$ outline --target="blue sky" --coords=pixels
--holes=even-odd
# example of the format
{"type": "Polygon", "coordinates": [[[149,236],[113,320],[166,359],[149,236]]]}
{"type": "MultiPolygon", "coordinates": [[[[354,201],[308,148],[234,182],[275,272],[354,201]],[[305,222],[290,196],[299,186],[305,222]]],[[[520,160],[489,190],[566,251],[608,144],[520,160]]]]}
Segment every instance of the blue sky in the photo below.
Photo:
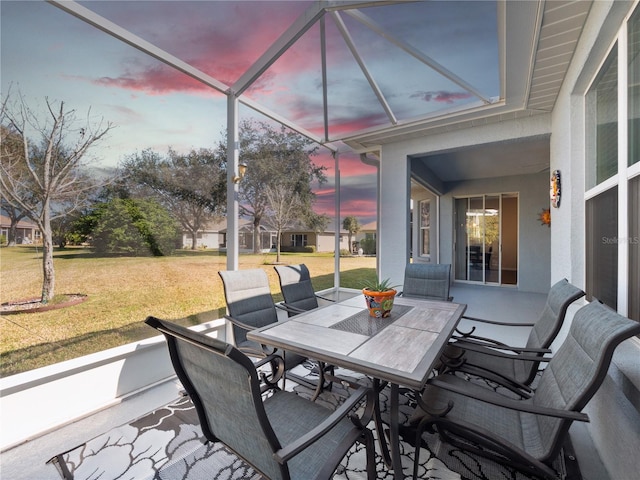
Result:
{"type": "MultiPolygon", "coordinates": [[[[10,89],[21,92],[38,110],[46,98],[64,101],[82,116],[90,109],[94,119],[102,118],[116,125],[109,138],[92,152],[98,162],[113,167],[126,156],[148,147],[164,153],[169,146],[179,151],[215,145],[226,127],[226,97],[51,5],[40,1],[1,1],[1,77],[3,98],[10,89]]],[[[91,1],[79,3],[230,86],[307,7],[309,2],[167,1],[91,1]]],[[[400,40],[411,45],[490,96],[498,95],[495,2],[418,2],[400,6],[363,9],[364,13],[400,40]]],[[[399,121],[478,101],[473,96],[362,25],[343,12],[340,17],[399,121]]],[[[318,135],[322,134],[322,91],[320,61],[320,30],[316,24],[246,92],[250,98],[318,135]]],[[[331,18],[326,19],[330,136],[385,124],[389,121],[331,18]]],[[[375,169],[361,163],[356,154],[341,153],[341,217],[354,214],[363,224],[375,218],[375,169]]],[[[317,210],[333,216],[333,160],[325,149],[314,161],[327,166],[330,182],[318,194],[317,210]]],[[[246,107],[240,107],[241,117],[263,118],[246,107]]]]}

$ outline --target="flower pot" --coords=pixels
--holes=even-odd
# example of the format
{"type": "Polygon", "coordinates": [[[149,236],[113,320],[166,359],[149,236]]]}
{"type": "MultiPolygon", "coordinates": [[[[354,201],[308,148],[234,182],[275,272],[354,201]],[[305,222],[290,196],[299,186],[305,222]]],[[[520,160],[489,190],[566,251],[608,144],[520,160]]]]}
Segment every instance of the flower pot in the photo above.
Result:
{"type": "Polygon", "coordinates": [[[365,288],[362,291],[366,301],[370,316],[378,318],[385,318],[389,316],[391,312],[397,291],[393,289],[382,292],[369,290],[365,288]]]}

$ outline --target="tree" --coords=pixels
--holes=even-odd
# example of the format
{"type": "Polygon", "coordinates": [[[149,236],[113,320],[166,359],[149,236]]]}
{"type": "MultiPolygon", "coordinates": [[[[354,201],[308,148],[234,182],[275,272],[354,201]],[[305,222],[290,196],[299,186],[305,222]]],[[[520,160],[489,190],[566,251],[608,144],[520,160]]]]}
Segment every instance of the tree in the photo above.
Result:
{"type": "Polygon", "coordinates": [[[104,255],[128,255],[143,256],[147,255],[160,256],[171,254],[174,250],[179,232],[179,225],[166,209],[154,200],[134,199],[122,199],[116,198],[108,202],[99,204],[81,221],[86,233],[90,232],[91,242],[97,254],[104,255]]]}
{"type": "MultiPolygon", "coordinates": [[[[313,213],[312,208],[315,197],[311,186],[315,181],[320,185],[326,182],[325,167],[316,165],[311,161],[311,157],[317,153],[318,146],[302,135],[282,127],[278,130],[266,123],[246,120],[239,125],[240,147],[240,161],[248,165],[246,175],[241,182],[239,195],[242,214],[252,216],[254,231],[254,252],[258,253],[262,250],[259,231],[261,222],[267,213],[268,203],[265,187],[280,185],[290,189],[298,195],[301,205],[299,216],[303,222],[313,213]]],[[[226,152],[226,144],[221,143],[219,148],[221,152],[226,152]]]]}
{"type": "Polygon", "coordinates": [[[113,127],[111,123],[104,124],[103,119],[93,123],[89,111],[85,121],[79,123],[74,110],[66,110],[64,102],[56,102],[45,99],[45,118],[41,119],[27,104],[22,96],[11,105],[9,96],[2,105],[0,123],[19,137],[22,147],[19,154],[3,147],[0,165],[0,184],[3,190],[3,196],[10,205],[23,212],[36,223],[42,233],[43,249],[43,280],[41,302],[46,303],[53,298],[55,290],[55,274],[53,260],[53,245],[51,221],[59,216],[82,208],[89,199],[89,194],[97,188],[97,182],[86,173],[87,163],[84,159],[90,148],[106,136],[113,127]],[[38,141],[32,141],[29,136],[31,132],[38,137],[38,141]]]}
{"type": "Polygon", "coordinates": [[[165,158],[149,149],[128,158],[123,167],[127,171],[129,184],[133,184],[133,195],[147,197],[151,194],[175,216],[184,230],[189,232],[192,239],[191,248],[195,249],[197,245],[197,233],[210,221],[224,215],[226,204],[226,158],[209,149],[202,148],[198,150],[193,149],[187,154],[179,154],[170,148],[165,158]]]}
{"type": "Polygon", "coordinates": [[[284,230],[293,226],[297,221],[301,214],[301,210],[304,206],[300,199],[300,195],[296,193],[291,185],[268,185],[264,187],[267,200],[267,204],[266,215],[272,225],[276,230],[276,251],[277,253],[276,262],[280,263],[281,243],[281,236],[284,230]]]}
{"type": "Polygon", "coordinates": [[[327,228],[331,221],[331,219],[328,215],[324,214],[318,214],[314,212],[310,212],[312,213],[307,217],[306,222],[306,227],[315,232],[316,236],[316,248],[318,245],[318,237],[321,233],[325,232],[327,228]]]}
{"type": "MultiPolygon", "coordinates": [[[[2,212],[10,219],[10,226],[8,230],[7,241],[7,246],[15,246],[17,239],[17,227],[20,221],[27,217],[25,212],[11,204],[2,189],[0,192],[0,205],[2,212]]],[[[12,157],[17,159],[23,156],[24,151],[20,137],[16,132],[3,125],[0,125],[0,144],[2,159],[12,157]]],[[[27,193],[26,189],[20,185],[26,182],[28,173],[26,163],[21,162],[16,164],[14,170],[16,178],[20,178],[20,182],[16,182],[24,196],[27,193]]]]}
{"type": "Polygon", "coordinates": [[[361,227],[356,217],[352,216],[348,216],[344,218],[342,226],[344,230],[348,231],[348,239],[349,249],[351,253],[353,251],[352,240],[352,236],[358,233],[361,227]]]}

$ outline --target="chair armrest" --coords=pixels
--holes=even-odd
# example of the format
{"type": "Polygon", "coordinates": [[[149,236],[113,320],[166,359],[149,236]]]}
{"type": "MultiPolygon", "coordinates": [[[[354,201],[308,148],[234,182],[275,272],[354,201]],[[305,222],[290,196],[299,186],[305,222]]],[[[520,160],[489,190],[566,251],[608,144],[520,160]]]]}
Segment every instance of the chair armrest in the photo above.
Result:
{"type": "Polygon", "coordinates": [[[485,319],[477,317],[469,316],[464,316],[464,315],[460,318],[464,319],[482,323],[505,326],[513,326],[517,327],[520,326],[533,327],[536,323],[526,323],[504,322],[498,321],[485,319]]]}
{"type": "Polygon", "coordinates": [[[234,318],[229,315],[224,315],[225,320],[226,319],[235,325],[245,330],[250,331],[255,329],[256,327],[244,323],[234,318]]]}
{"type": "Polygon", "coordinates": [[[464,337],[454,337],[450,343],[452,345],[458,346],[465,349],[467,345],[475,345],[480,347],[484,347],[488,349],[503,350],[507,350],[520,353],[535,353],[548,354],[552,353],[551,349],[545,348],[516,347],[504,344],[505,343],[490,341],[485,343],[485,339],[481,337],[474,337],[470,338],[464,337]]]}
{"type": "MultiPolygon", "coordinates": [[[[537,361],[541,362],[550,361],[551,357],[546,357],[534,355],[535,352],[529,352],[519,353],[514,350],[517,353],[508,353],[500,351],[500,347],[491,347],[463,342],[465,343],[459,347],[466,350],[478,352],[496,357],[507,358],[514,360],[527,361],[537,361]]],[[[541,351],[536,353],[551,353],[549,352],[541,351]]],[[[455,345],[459,342],[455,342],[451,344],[455,345]]]]}
{"type": "Polygon", "coordinates": [[[305,312],[305,310],[292,306],[283,302],[279,303],[275,303],[276,308],[278,308],[287,311],[288,313],[299,314],[305,312]]]}
{"type": "Polygon", "coordinates": [[[568,410],[562,410],[537,406],[521,400],[515,400],[496,394],[492,391],[487,389],[486,392],[479,388],[472,393],[458,386],[442,380],[435,377],[427,381],[427,384],[471,398],[505,408],[518,411],[570,420],[589,422],[589,417],[585,413],[568,410]]]}
{"type": "Polygon", "coordinates": [[[336,300],[321,296],[322,295],[314,294],[316,298],[333,303],[337,302],[336,301],[336,300]]]}
{"type": "Polygon", "coordinates": [[[362,386],[347,398],[344,403],[320,424],[299,438],[274,453],[274,457],[279,463],[283,464],[319,439],[334,427],[366,396],[367,398],[367,411],[372,410],[374,404],[373,389],[362,386]]]}
{"type": "MultiPolygon", "coordinates": [[[[249,356],[257,356],[262,357],[271,355],[276,353],[277,349],[272,348],[265,345],[260,345],[262,350],[256,350],[252,348],[238,347],[238,349],[249,356]]],[[[224,315],[224,318],[240,328],[249,331],[254,330],[256,327],[244,323],[228,315],[224,315]]]]}

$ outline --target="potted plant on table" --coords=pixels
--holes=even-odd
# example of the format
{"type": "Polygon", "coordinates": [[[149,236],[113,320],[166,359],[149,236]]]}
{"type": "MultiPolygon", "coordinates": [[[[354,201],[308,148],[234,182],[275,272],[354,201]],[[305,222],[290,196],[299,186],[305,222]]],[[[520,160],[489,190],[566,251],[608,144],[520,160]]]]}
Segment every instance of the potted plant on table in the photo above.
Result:
{"type": "Polygon", "coordinates": [[[389,279],[380,280],[376,279],[371,281],[365,281],[363,285],[364,287],[362,291],[366,301],[370,316],[378,318],[385,318],[389,316],[393,307],[394,299],[397,293],[395,289],[396,285],[393,286],[389,285],[390,281],[389,279]]]}

